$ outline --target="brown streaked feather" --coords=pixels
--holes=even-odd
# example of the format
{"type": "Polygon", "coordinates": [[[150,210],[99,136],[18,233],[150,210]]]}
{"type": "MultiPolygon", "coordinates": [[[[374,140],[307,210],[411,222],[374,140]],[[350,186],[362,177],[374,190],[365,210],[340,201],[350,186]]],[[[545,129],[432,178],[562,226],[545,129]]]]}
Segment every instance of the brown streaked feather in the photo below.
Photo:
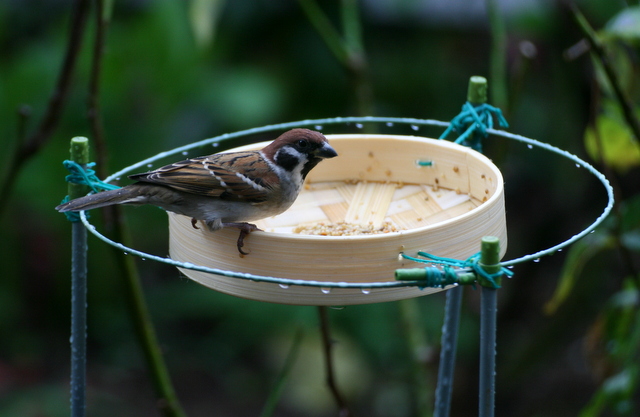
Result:
{"type": "Polygon", "coordinates": [[[177,190],[200,195],[228,199],[247,200],[253,202],[266,201],[274,188],[278,187],[279,179],[259,152],[255,151],[245,151],[247,152],[224,153],[190,159],[172,164],[147,173],[133,175],[128,177],[138,181],[163,185],[177,190]],[[237,171],[242,171],[241,175],[237,171]]]}

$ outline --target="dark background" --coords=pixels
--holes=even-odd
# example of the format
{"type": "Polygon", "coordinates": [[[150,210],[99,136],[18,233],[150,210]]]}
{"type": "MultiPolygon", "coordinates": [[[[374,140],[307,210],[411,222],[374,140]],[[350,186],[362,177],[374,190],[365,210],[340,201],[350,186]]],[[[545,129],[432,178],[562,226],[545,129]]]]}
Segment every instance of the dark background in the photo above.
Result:
{"type": "MultiPolygon", "coordinates": [[[[623,202],[640,192],[638,168],[613,172],[586,154],[583,135],[601,105],[589,53],[568,61],[563,54],[583,37],[566,3],[551,1],[497,1],[501,22],[505,25],[504,78],[493,79],[496,33],[490,26],[485,2],[395,1],[370,0],[358,2],[367,73],[349,70],[331,52],[296,1],[135,1],[115,1],[104,49],[99,99],[108,151],[107,174],[159,152],[219,134],[270,124],[306,119],[361,115],[363,104],[371,115],[451,120],[464,102],[469,76],[482,75],[490,79],[490,103],[501,106],[513,132],[546,142],[582,157],[612,175],[623,202]],[[197,36],[194,26],[211,23],[212,34],[197,36]],[[190,14],[199,3],[210,6],[209,13],[190,14]],[[360,102],[357,97],[357,83],[371,93],[360,102]],[[507,86],[507,95],[500,98],[494,87],[507,86]]],[[[71,136],[93,136],[87,114],[95,22],[91,14],[68,98],[51,137],[17,168],[5,171],[1,180],[16,178],[0,218],[0,416],[61,416],[69,414],[70,224],[52,208],[67,194],[63,165],[71,136]]],[[[297,330],[304,332],[299,356],[275,415],[321,417],[338,415],[324,382],[316,309],[247,301],[211,291],[182,277],[175,268],[137,259],[144,290],[176,390],[189,416],[259,416],[297,330]]],[[[588,263],[564,304],[553,315],[544,313],[568,260],[566,251],[518,266],[500,291],[497,374],[497,416],[577,416],[611,373],[597,370],[606,353],[594,358],[589,345],[604,310],[628,274],[615,250],[603,251],[588,263]]],[[[331,309],[339,384],[356,416],[417,416],[421,399],[431,403],[437,366],[444,294],[409,301],[331,309]],[[408,342],[407,309],[418,309],[420,350],[415,356],[408,342]],[[414,372],[429,376],[426,393],[417,389],[414,372]]],[[[505,177],[509,240],[506,260],[541,250],[566,240],[592,223],[607,204],[603,188],[595,178],[561,157],[499,138],[486,141],[486,153],[501,169],[505,177]]],[[[0,3],[0,159],[8,170],[19,143],[37,131],[58,77],[67,44],[74,1],[11,0],[0,3]]],[[[88,416],[159,416],[142,353],[134,335],[112,250],[90,235],[88,313],[88,416]]],[[[452,411],[452,417],[477,414],[479,291],[466,287],[452,411]]],[[[159,209],[126,209],[135,248],[164,256],[167,250],[166,215],[159,209]]],[[[627,5],[624,1],[592,0],[578,3],[593,27],[600,28],[627,5]]],[[[320,2],[331,23],[341,32],[340,2],[320,2]]],[[[631,60],[629,79],[637,79],[637,60],[631,60]]],[[[442,131],[423,128],[417,133],[437,137],[442,131]]],[[[95,224],[101,224],[101,213],[93,213],[95,224]]]]}

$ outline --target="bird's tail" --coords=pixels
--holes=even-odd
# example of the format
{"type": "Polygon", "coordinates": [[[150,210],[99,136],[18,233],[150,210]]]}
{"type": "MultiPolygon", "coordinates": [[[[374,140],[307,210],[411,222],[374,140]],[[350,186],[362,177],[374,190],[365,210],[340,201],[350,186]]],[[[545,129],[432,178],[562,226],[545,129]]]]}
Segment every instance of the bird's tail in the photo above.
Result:
{"type": "Polygon", "coordinates": [[[144,204],[144,202],[140,201],[140,196],[137,191],[137,184],[121,188],[102,192],[75,199],[57,206],[55,209],[61,212],[88,210],[118,204],[144,204]]]}

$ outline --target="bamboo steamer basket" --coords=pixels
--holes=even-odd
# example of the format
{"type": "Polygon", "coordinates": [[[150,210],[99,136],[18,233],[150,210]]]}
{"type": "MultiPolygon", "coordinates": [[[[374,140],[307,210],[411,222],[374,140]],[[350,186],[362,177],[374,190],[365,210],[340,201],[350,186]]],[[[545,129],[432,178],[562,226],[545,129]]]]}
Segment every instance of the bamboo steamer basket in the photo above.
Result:
{"type": "MultiPolygon", "coordinates": [[[[296,305],[348,305],[391,301],[431,294],[442,289],[412,287],[366,288],[366,283],[393,281],[395,269],[425,266],[400,258],[401,252],[414,256],[418,250],[449,258],[464,259],[478,252],[482,236],[498,236],[501,242],[501,256],[505,254],[507,241],[502,174],[488,158],[469,148],[446,141],[412,136],[359,134],[355,135],[326,135],[340,156],[322,162],[310,172],[303,190],[293,206],[282,215],[255,222],[264,232],[252,232],[245,240],[245,249],[251,254],[241,257],[236,249],[237,229],[225,229],[212,233],[202,227],[194,230],[188,217],[169,213],[170,255],[176,260],[217,269],[267,276],[312,281],[362,283],[362,288],[324,288],[320,286],[283,285],[235,278],[180,268],[187,277],[217,291],[249,299],[296,305]],[[300,226],[341,223],[377,227],[393,224],[397,231],[387,233],[344,236],[323,236],[298,234],[293,231],[300,226]],[[432,165],[422,166],[418,161],[430,161],[432,165]]],[[[261,149],[266,142],[233,149],[228,151],[261,149]]]]}

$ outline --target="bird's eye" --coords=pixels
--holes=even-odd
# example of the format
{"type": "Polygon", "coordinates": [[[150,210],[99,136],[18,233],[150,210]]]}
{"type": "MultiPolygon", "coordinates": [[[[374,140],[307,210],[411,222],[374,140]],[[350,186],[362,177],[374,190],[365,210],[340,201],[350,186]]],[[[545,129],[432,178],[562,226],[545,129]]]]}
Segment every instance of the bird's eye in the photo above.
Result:
{"type": "Polygon", "coordinates": [[[309,144],[307,140],[305,139],[300,139],[297,143],[298,147],[303,148],[309,147],[308,146],[309,144]]]}

